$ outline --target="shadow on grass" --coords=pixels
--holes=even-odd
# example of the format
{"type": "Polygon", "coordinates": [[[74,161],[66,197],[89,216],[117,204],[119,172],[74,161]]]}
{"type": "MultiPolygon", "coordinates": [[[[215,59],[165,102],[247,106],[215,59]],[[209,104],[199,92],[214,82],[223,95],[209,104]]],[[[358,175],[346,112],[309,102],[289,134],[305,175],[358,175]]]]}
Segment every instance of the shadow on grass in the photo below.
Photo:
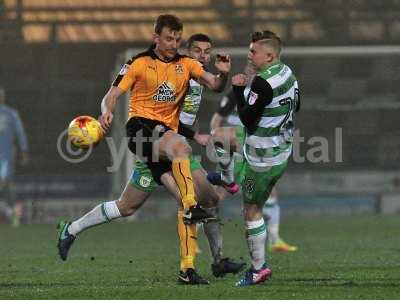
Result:
{"type": "Polygon", "coordinates": [[[392,282],[388,282],[387,283],[388,279],[385,279],[386,282],[381,281],[360,281],[346,280],[335,278],[293,278],[289,279],[275,280],[271,281],[272,284],[288,284],[292,286],[322,287],[346,287],[353,288],[351,287],[360,288],[380,288],[378,287],[384,288],[386,287],[399,288],[400,284],[399,279],[389,279],[397,283],[392,282]]]}
{"type": "Polygon", "coordinates": [[[48,288],[67,287],[74,287],[83,286],[82,284],[64,283],[56,283],[58,284],[52,283],[2,283],[4,284],[0,284],[0,289],[4,289],[21,288],[40,288],[40,287],[44,288],[48,288]]]}
{"type": "MultiPolygon", "coordinates": [[[[5,289],[9,289],[40,288],[61,288],[70,287],[74,288],[83,287],[91,287],[89,288],[96,287],[90,284],[76,283],[0,283],[0,290],[5,289]]],[[[119,287],[117,288],[126,287],[131,287],[135,285],[133,284],[123,284],[119,283],[118,285],[113,285],[113,287],[119,287]]]]}

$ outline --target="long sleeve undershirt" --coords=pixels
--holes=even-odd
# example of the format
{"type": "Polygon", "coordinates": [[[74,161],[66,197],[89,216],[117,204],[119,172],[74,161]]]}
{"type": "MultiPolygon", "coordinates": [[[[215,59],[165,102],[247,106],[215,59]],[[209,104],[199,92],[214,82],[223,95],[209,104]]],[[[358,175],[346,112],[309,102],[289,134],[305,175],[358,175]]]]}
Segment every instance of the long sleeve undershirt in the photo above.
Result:
{"type": "Polygon", "coordinates": [[[233,90],[235,94],[237,101],[237,108],[239,116],[241,121],[247,129],[251,131],[255,129],[263,113],[265,106],[271,103],[273,98],[273,92],[272,88],[268,82],[262,78],[256,75],[252,82],[250,91],[246,101],[243,93],[245,88],[244,86],[233,86],[233,90]]]}

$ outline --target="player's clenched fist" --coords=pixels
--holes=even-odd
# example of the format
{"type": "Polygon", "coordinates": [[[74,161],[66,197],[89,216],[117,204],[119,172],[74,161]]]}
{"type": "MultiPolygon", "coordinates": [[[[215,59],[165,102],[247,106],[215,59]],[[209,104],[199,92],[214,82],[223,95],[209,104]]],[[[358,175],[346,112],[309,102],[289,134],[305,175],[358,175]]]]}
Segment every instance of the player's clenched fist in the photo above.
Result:
{"type": "Polygon", "coordinates": [[[225,54],[217,54],[216,57],[215,62],[215,66],[218,71],[222,73],[229,73],[231,68],[231,63],[230,56],[225,54]]]}
{"type": "Polygon", "coordinates": [[[238,74],[232,77],[232,85],[237,86],[246,86],[248,82],[248,77],[244,74],[238,74]]]}

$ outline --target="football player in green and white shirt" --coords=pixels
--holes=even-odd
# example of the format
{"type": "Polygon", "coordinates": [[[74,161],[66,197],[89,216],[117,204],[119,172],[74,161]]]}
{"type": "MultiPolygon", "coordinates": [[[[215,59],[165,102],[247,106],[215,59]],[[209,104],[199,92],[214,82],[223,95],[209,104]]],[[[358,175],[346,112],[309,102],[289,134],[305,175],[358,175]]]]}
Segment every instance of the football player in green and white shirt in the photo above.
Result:
{"type": "Polygon", "coordinates": [[[272,272],[265,259],[266,228],[263,217],[263,207],[274,186],[286,169],[292,150],[294,123],[294,115],[299,107],[299,92],[297,80],[290,68],[280,61],[281,41],[277,35],[271,31],[253,32],[248,57],[249,62],[256,70],[256,76],[252,79],[248,96],[244,98],[244,90],[249,81],[248,75],[242,74],[236,74],[232,79],[233,90],[237,99],[237,108],[239,117],[245,128],[245,135],[243,148],[244,158],[244,164],[241,174],[242,179],[241,183],[244,208],[244,217],[246,225],[246,238],[251,258],[252,265],[243,277],[237,282],[237,286],[245,286],[258,284],[271,278],[272,272]]]}
{"type": "MultiPolygon", "coordinates": [[[[235,143],[239,143],[242,147],[244,140],[244,128],[237,111],[236,105],[237,101],[232,89],[229,93],[222,98],[219,108],[214,114],[211,120],[210,125],[212,131],[215,136],[221,137],[223,133],[227,139],[227,134],[233,134],[233,136],[228,138],[230,141],[236,139],[235,143]],[[222,126],[224,122],[233,129],[231,129],[222,126]]],[[[264,218],[267,223],[267,231],[268,247],[271,252],[292,252],[297,250],[297,247],[289,244],[280,238],[279,232],[280,220],[280,209],[277,192],[274,187],[271,194],[265,203],[263,210],[264,218]]],[[[240,172],[243,166],[243,158],[242,153],[238,153],[234,152],[234,177],[236,182],[240,184],[240,172]]],[[[250,78],[244,92],[244,96],[247,97],[249,93],[251,80],[254,77],[255,73],[254,69],[248,64],[245,68],[245,74],[250,78]]],[[[219,192],[225,197],[230,195],[227,193],[219,192]]]]}

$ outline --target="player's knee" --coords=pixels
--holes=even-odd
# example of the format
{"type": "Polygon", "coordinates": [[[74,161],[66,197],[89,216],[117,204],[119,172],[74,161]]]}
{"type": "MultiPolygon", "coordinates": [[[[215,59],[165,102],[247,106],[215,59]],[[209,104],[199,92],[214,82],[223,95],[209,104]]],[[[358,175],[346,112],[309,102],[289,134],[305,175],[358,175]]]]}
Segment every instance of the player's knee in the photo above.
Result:
{"type": "Polygon", "coordinates": [[[137,209],[133,207],[125,206],[121,206],[123,207],[119,208],[120,213],[122,217],[127,217],[133,215],[136,211],[137,209]]]}
{"type": "Polygon", "coordinates": [[[122,217],[127,217],[132,215],[137,211],[138,207],[138,206],[133,203],[128,203],[130,202],[125,200],[127,199],[121,199],[117,201],[117,206],[122,217]]]}
{"type": "Polygon", "coordinates": [[[174,146],[173,151],[174,158],[176,158],[189,157],[192,153],[192,149],[190,145],[186,143],[182,142],[178,143],[177,142],[174,146]]]}
{"type": "Polygon", "coordinates": [[[256,204],[247,204],[247,202],[244,206],[243,210],[244,218],[247,221],[255,221],[260,219],[264,216],[263,215],[262,207],[261,207],[256,204]]]}

